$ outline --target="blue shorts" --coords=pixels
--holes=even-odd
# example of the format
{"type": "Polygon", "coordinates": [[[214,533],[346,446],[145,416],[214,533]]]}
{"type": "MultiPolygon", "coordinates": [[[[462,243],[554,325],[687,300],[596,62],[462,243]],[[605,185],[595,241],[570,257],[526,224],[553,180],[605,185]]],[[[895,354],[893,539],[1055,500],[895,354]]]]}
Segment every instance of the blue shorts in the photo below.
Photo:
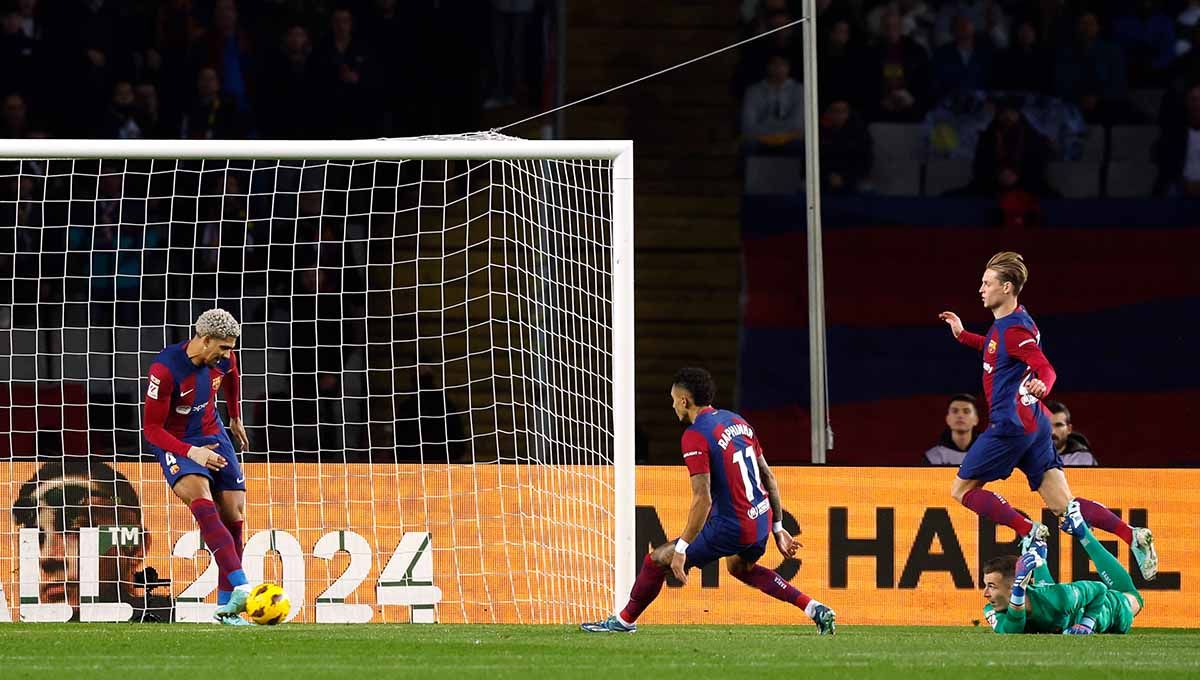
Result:
{"type": "Polygon", "coordinates": [[[751,563],[757,562],[765,552],[768,533],[763,535],[757,542],[749,544],[741,543],[740,526],[728,526],[723,523],[706,522],[697,536],[689,545],[686,552],[685,571],[694,567],[701,568],[722,557],[736,555],[751,563]]]}
{"type": "Polygon", "coordinates": [[[172,488],[185,475],[200,475],[209,479],[214,491],[245,490],[245,478],[235,451],[227,434],[222,434],[183,439],[184,443],[199,447],[214,443],[219,444],[215,450],[226,459],[227,465],[219,471],[213,471],[184,456],[177,456],[150,444],[149,449],[154,452],[168,483],[172,488]]]}
{"type": "Polygon", "coordinates": [[[968,451],[956,474],[960,479],[986,482],[1009,478],[1014,468],[1020,468],[1025,475],[1031,490],[1036,491],[1040,488],[1045,471],[1063,467],[1063,463],[1052,442],[1049,427],[1042,427],[1031,434],[1003,435],[990,428],[980,435],[968,451]]]}

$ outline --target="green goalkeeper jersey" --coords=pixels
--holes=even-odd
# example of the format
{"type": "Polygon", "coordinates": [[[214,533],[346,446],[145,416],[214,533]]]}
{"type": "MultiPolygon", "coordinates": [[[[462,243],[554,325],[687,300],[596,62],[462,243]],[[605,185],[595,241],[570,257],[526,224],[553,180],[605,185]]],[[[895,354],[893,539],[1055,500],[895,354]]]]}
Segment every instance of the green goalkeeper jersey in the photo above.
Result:
{"type": "Polygon", "coordinates": [[[1133,615],[1128,600],[1123,593],[1110,588],[1100,581],[1079,581],[1063,584],[1055,584],[1048,569],[1043,565],[1034,570],[1032,583],[1026,588],[1026,607],[1020,610],[1011,608],[997,613],[989,602],[984,608],[985,617],[995,632],[1004,634],[1025,633],[1061,633],[1087,616],[1095,621],[1094,633],[1126,633],[1132,627],[1133,615]]]}

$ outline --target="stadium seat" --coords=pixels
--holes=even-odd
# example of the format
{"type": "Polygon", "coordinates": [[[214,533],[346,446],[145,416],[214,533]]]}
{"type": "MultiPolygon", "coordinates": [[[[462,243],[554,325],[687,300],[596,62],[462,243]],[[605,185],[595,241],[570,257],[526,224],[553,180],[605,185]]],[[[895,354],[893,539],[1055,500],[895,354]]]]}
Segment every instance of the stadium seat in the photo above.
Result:
{"type": "Polygon", "coordinates": [[[1158,127],[1150,125],[1118,125],[1111,128],[1111,141],[1110,160],[1114,162],[1124,162],[1128,161],[1147,162],[1152,160],[1152,148],[1160,133],[1158,127]]]}
{"type": "Polygon", "coordinates": [[[972,161],[964,159],[932,159],[926,165],[924,196],[939,196],[948,191],[961,188],[967,185],[972,180],[972,161]]]}
{"type": "Polygon", "coordinates": [[[921,165],[916,160],[884,159],[877,159],[874,163],[871,174],[867,177],[862,188],[866,191],[883,195],[896,196],[920,196],[921,165]]]}
{"type": "Polygon", "coordinates": [[[1051,186],[1062,194],[1064,198],[1097,198],[1100,193],[1100,172],[1101,164],[1097,162],[1051,162],[1047,169],[1047,178],[1051,186]]]}
{"type": "Polygon", "coordinates": [[[797,156],[750,156],[746,159],[744,191],[748,194],[795,194],[804,191],[805,158],[797,156]]]}
{"type": "Polygon", "coordinates": [[[1105,130],[1103,126],[1095,125],[1089,127],[1085,137],[1082,154],[1079,160],[1085,162],[1103,163],[1104,159],[1106,140],[1105,130]]]}
{"type": "Polygon", "coordinates": [[[927,145],[924,135],[924,126],[916,124],[874,123],[869,126],[869,131],[874,144],[874,152],[876,160],[924,160],[927,154],[927,145]]]}
{"type": "Polygon", "coordinates": [[[1164,92],[1162,89],[1141,89],[1137,90],[1130,90],[1129,95],[1131,104],[1136,110],[1146,116],[1148,121],[1157,121],[1164,92]]]}
{"type": "Polygon", "coordinates": [[[1157,174],[1157,167],[1150,162],[1124,161],[1109,163],[1106,187],[1108,197],[1119,198],[1150,197],[1157,174]]]}

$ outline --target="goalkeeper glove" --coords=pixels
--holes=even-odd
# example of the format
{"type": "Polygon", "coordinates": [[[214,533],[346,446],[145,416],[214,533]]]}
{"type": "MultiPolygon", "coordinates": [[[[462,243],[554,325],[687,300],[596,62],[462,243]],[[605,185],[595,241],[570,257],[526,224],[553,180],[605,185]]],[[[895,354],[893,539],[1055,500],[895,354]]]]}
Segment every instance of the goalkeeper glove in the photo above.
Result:
{"type": "Polygon", "coordinates": [[[1083,616],[1079,623],[1073,625],[1062,633],[1065,635],[1089,635],[1094,633],[1094,628],[1095,622],[1091,617],[1083,616]]]}
{"type": "Polygon", "coordinates": [[[1018,607],[1024,606],[1025,601],[1025,588],[1032,577],[1033,570],[1043,562],[1035,552],[1031,551],[1023,554],[1017,560],[1013,587],[1010,599],[1011,604],[1018,607]]]}

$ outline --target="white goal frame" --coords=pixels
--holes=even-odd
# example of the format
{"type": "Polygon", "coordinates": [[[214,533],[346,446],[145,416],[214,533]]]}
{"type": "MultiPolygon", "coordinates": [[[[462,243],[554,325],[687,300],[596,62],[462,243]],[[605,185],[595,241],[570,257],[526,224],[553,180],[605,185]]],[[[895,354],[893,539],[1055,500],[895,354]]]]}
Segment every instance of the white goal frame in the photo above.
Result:
{"type": "Polygon", "coordinates": [[[553,141],[471,138],[448,139],[305,140],[88,140],[54,139],[0,140],[0,160],[108,159],[221,160],[559,160],[581,159],[610,161],[612,165],[612,370],[614,485],[614,612],[624,605],[635,578],[634,366],[633,209],[633,145],[631,140],[553,141]]]}

